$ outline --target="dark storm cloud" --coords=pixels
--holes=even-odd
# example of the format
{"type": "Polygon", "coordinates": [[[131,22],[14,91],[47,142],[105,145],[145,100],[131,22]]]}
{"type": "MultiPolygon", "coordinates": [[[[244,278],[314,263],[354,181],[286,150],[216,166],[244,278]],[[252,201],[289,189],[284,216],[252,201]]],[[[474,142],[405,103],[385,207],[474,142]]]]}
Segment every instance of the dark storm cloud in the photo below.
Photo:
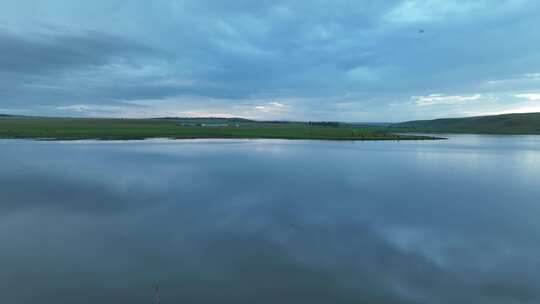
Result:
{"type": "MultiPolygon", "coordinates": [[[[98,79],[118,65],[130,67],[134,69],[140,68],[141,58],[152,58],[158,51],[139,43],[116,36],[94,31],[88,31],[79,33],[61,32],[35,33],[24,35],[4,30],[0,32],[0,89],[1,106],[18,106],[22,107],[35,105],[60,104],[67,102],[73,102],[81,98],[88,100],[92,99],[98,102],[115,102],[115,94],[104,94],[100,88],[106,85],[112,86],[111,79],[98,79]]],[[[134,82],[132,86],[134,93],[141,91],[134,82]]],[[[139,94],[144,98],[145,94],[139,94]]]]}
{"type": "Polygon", "coordinates": [[[120,59],[128,59],[133,56],[150,53],[150,48],[121,38],[97,32],[69,33],[56,33],[25,35],[19,35],[5,30],[0,32],[0,65],[3,73],[26,73],[31,74],[50,73],[87,67],[105,65],[120,59]]]}

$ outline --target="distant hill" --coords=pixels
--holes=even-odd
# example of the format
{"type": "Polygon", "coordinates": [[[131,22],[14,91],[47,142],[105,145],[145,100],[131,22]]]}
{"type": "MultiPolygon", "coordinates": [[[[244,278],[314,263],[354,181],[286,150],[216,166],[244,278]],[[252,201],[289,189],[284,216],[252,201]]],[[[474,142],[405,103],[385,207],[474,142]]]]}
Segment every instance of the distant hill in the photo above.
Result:
{"type": "Polygon", "coordinates": [[[507,114],[488,116],[484,116],[461,118],[449,118],[430,120],[424,120],[404,122],[390,125],[389,129],[394,132],[422,132],[445,133],[470,133],[493,134],[540,134],[540,113],[521,113],[517,114],[507,114]]]}

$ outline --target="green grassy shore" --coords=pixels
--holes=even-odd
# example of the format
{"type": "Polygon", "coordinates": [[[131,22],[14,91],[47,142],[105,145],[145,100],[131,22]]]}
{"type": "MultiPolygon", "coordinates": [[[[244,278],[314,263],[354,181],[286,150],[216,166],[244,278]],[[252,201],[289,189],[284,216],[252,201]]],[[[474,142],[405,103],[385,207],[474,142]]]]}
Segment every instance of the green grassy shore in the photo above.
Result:
{"type": "Polygon", "coordinates": [[[241,119],[164,119],[111,119],[67,118],[53,118],[2,116],[0,120],[0,138],[9,139],[38,139],[61,140],[96,139],[103,140],[130,140],[156,138],[187,139],[205,138],[286,139],[348,140],[424,140],[437,139],[436,137],[409,135],[398,135],[376,128],[333,123],[268,122],[260,122],[241,119]]]}

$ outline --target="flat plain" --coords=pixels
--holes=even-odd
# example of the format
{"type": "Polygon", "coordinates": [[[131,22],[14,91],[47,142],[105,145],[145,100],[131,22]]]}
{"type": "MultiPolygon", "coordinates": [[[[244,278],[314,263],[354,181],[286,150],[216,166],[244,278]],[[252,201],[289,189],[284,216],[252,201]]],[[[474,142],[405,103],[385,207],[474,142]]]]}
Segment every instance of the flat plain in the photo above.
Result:
{"type": "Polygon", "coordinates": [[[5,116],[0,118],[0,138],[23,139],[75,140],[82,139],[119,140],[132,140],[154,138],[189,139],[202,138],[238,138],[297,139],[340,140],[419,140],[434,139],[436,137],[411,135],[400,135],[388,132],[383,128],[335,123],[268,122],[262,122],[240,119],[188,119],[172,118],[150,119],[109,119],[87,118],[54,118],[5,116]]]}

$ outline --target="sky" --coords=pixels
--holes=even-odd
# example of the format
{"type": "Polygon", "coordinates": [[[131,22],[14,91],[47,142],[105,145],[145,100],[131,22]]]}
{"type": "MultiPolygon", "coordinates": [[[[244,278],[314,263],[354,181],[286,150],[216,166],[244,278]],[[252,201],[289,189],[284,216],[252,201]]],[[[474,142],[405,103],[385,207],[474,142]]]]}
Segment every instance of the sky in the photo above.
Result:
{"type": "Polygon", "coordinates": [[[60,0],[0,0],[0,113],[28,115],[114,117],[209,116],[230,116],[260,119],[367,121],[388,122],[445,117],[484,115],[517,112],[540,112],[540,35],[534,30],[540,28],[540,2],[533,0],[299,0],[292,1],[202,0],[104,0],[82,1],[60,0]]]}

